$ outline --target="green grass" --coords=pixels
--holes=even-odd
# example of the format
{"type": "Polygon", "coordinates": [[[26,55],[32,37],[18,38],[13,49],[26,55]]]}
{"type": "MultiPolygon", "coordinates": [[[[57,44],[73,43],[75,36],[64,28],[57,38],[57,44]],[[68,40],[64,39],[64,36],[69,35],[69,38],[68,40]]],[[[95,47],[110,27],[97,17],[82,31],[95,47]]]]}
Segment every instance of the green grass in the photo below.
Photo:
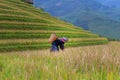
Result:
{"type": "Polygon", "coordinates": [[[27,16],[31,16],[29,14],[22,12],[17,11],[13,10],[15,11],[9,10],[7,10],[2,8],[1,10],[0,8],[0,13],[5,14],[10,14],[14,15],[12,14],[20,15],[24,16],[23,15],[27,16]]]}
{"type": "Polygon", "coordinates": [[[46,49],[51,46],[49,45],[51,44],[47,44],[43,43],[45,44],[38,43],[40,44],[36,43],[38,44],[32,44],[28,43],[30,44],[22,44],[16,45],[18,44],[14,45],[7,45],[7,47],[2,45],[1,47],[0,45],[0,52],[6,52],[17,51],[30,50],[35,50],[46,49]]]}
{"type": "MultiPolygon", "coordinates": [[[[33,34],[29,33],[16,33],[10,34],[11,33],[7,34],[0,34],[0,39],[25,39],[38,38],[44,38],[48,39],[49,38],[51,34],[47,34],[46,32],[46,34],[42,34],[38,33],[35,34],[31,33],[33,34]]],[[[71,35],[66,33],[64,34],[56,34],[60,37],[64,37],[65,36],[69,38],[79,38],[77,37],[82,38],[95,38],[99,36],[95,35],[83,34],[71,34],[71,35]]]]}
{"type": "Polygon", "coordinates": [[[41,19],[36,19],[23,17],[11,16],[1,16],[0,21],[2,20],[13,21],[28,22],[33,22],[46,23],[51,23],[51,22],[41,19]]]}
{"type": "Polygon", "coordinates": [[[66,27],[61,27],[58,25],[59,26],[55,25],[48,25],[50,24],[46,25],[48,24],[41,25],[43,24],[39,25],[35,24],[36,23],[32,24],[22,24],[22,21],[21,24],[13,24],[7,23],[9,24],[4,23],[0,23],[1,24],[0,27],[1,31],[3,29],[7,29],[16,30],[14,29],[19,30],[56,30],[63,31],[61,30],[66,31],[76,31],[77,32],[82,30],[80,29],[81,30],[77,29],[74,29],[66,27]]]}
{"type": "Polygon", "coordinates": [[[0,3],[0,8],[2,9],[6,9],[13,10],[11,9],[15,10],[14,9],[7,6],[1,5],[0,3]]]}

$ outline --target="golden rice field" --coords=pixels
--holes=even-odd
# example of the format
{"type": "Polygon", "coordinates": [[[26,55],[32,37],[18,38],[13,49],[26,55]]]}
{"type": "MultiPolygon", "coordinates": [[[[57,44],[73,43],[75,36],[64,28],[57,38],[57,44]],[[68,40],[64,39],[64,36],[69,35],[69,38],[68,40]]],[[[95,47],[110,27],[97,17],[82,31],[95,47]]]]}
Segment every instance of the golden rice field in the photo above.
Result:
{"type": "Polygon", "coordinates": [[[15,52],[5,53],[1,52],[0,57],[0,80],[120,80],[120,42],[111,42],[105,45],[89,46],[80,47],[68,48],[63,51],[61,51],[57,53],[50,53],[49,50],[41,50],[33,51],[15,52]]]}

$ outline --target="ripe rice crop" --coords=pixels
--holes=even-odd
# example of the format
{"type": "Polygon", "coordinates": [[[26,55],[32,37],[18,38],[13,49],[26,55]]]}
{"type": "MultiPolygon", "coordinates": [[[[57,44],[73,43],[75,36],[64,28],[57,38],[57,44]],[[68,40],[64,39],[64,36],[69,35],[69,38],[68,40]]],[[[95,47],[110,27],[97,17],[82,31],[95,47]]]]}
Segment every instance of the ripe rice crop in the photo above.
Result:
{"type": "Polygon", "coordinates": [[[45,80],[120,80],[120,43],[118,42],[110,42],[109,44],[96,46],[90,46],[69,48],[64,50],[57,53],[50,53],[49,50],[28,51],[22,52],[13,52],[4,54],[0,54],[0,79],[3,80],[45,80]]]}

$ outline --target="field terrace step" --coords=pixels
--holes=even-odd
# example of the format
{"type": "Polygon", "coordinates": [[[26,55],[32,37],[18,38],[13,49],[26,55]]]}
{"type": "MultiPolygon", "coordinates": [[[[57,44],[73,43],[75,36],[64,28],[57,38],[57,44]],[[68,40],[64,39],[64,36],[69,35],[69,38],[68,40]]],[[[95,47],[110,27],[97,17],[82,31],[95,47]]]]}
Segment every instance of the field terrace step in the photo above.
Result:
{"type": "Polygon", "coordinates": [[[76,42],[66,43],[67,48],[68,47],[72,47],[83,46],[87,46],[90,45],[88,46],[92,45],[96,45],[97,43],[97,45],[101,44],[99,45],[108,43],[108,40],[89,40],[91,41],[86,41],[76,42]]]}
{"type": "MultiPolygon", "coordinates": [[[[81,30],[78,31],[80,32],[74,31],[65,30],[67,31],[61,31],[57,30],[59,31],[55,30],[57,31],[53,30],[11,30],[7,29],[9,30],[5,29],[5,31],[3,28],[1,31],[0,29],[0,33],[17,33],[21,32],[32,33],[57,33],[55,34],[60,33],[66,33],[73,34],[71,33],[75,34],[79,34],[83,33],[88,34],[86,33],[91,34],[93,34],[89,31],[81,30]]],[[[95,33],[95,35],[96,35],[96,34],[95,33]]]]}
{"type": "MultiPolygon", "coordinates": [[[[4,33],[6,34],[2,33],[0,35],[0,39],[31,39],[36,38],[34,39],[43,38],[45,39],[50,37],[49,36],[52,34],[44,33],[39,34],[41,33],[4,33]]],[[[94,38],[98,37],[98,35],[90,34],[74,34],[64,33],[62,34],[61,33],[57,34],[58,36],[63,37],[65,36],[69,38],[86,38],[84,37],[89,38],[94,38]]]]}
{"type": "Polygon", "coordinates": [[[0,13],[5,14],[10,14],[14,15],[12,14],[19,15],[24,16],[22,15],[26,16],[30,16],[30,14],[29,14],[15,10],[2,9],[0,9],[0,13]]]}
{"type": "Polygon", "coordinates": [[[78,30],[83,30],[83,29],[75,27],[71,27],[70,25],[64,25],[58,24],[44,23],[30,22],[19,22],[21,21],[17,22],[19,21],[14,21],[2,20],[1,22],[0,20],[0,24],[3,25],[32,25],[36,26],[34,25],[39,26],[43,26],[41,25],[45,26],[43,25],[50,26],[63,27],[64,27],[67,28],[65,27],[70,28],[78,30]],[[9,24],[6,24],[7,23],[9,24]]]}
{"type": "MultiPolygon", "coordinates": [[[[33,34],[33,35],[44,34],[48,35],[48,34],[53,34],[53,32],[49,32],[49,31],[48,32],[42,32],[42,31],[41,32],[0,32],[0,35],[6,35],[7,33],[9,36],[10,34],[18,34],[19,35],[20,34],[21,35],[21,34],[31,34],[32,35],[33,34]]],[[[88,35],[88,36],[98,37],[98,35],[95,34],[85,33],[86,32],[76,33],[76,32],[71,32],[71,35],[75,35],[76,36],[76,35],[83,35],[84,36],[85,35],[85,36],[88,35]]],[[[57,35],[60,35],[61,34],[61,35],[70,35],[70,32],[66,32],[65,31],[61,33],[61,32],[56,32],[57,35]],[[65,33],[64,33],[65,32],[65,33]]]]}
{"type": "Polygon", "coordinates": [[[22,30],[58,30],[71,31],[79,31],[82,29],[78,28],[79,29],[75,28],[64,27],[66,26],[61,27],[60,25],[52,24],[45,24],[39,23],[27,22],[23,22],[11,21],[13,22],[9,21],[0,21],[0,27],[1,31],[2,29],[6,30],[4,29],[15,30],[19,29],[22,30]],[[6,25],[6,23],[7,23],[7,24],[6,25]]]}
{"type": "Polygon", "coordinates": [[[18,51],[31,50],[36,50],[40,49],[38,50],[42,49],[46,49],[51,45],[49,44],[45,44],[43,45],[39,44],[35,44],[33,45],[20,45],[10,46],[6,46],[0,47],[0,52],[6,52],[15,51],[13,52],[18,51]]]}
{"type": "MultiPolygon", "coordinates": [[[[4,44],[6,43],[2,44],[4,43],[0,44],[0,48],[2,45],[2,47],[9,46],[15,46],[20,45],[18,46],[23,45],[21,46],[25,45],[27,46],[28,45],[36,45],[37,44],[42,45],[46,44],[45,45],[49,44],[47,45],[52,45],[50,43],[46,42],[25,42],[21,43],[8,43],[4,44]]],[[[81,43],[79,44],[88,43],[86,42],[90,43],[97,42],[95,43],[100,42],[106,42],[103,40],[104,41],[100,40],[85,40],[83,41],[75,42],[77,41],[72,42],[65,43],[67,44],[78,44],[81,43]]]]}
{"type": "Polygon", "coordinates": [[[16,17],[25,18],[29,18],[36,19],[36,18],[24,15],[12,14],[8,14],[10,13],[6,14],[0,13],[0,16],[11,17],[16,17]]]}
{"type": "Polygon", "coordinates": [[[14,10],[16,9],[12,8],[5,4],[0,3],[0,9],[5,9],[14,10]]]}
{"type": "MultiPolygon", "coordinates": [[[[26,43],[22,44],[6,44],[8,45],[4,44],[1,44],[0,47],[0,52],[4,52],[13,51],[17,51],[30,50],[28,49],[32,50],[35,50],[40,49],[38,50],[43,49],[50,48],[50,44],[46,43],[26,43]]],[[[100,44],[104,44],[107,42],[103,40],[102,42],[101,40],[95,41],[93,40],[91,41],[77,42],[66,43],[66,45],[65,43],[66,47],[71,47],[80,46],[93,45],[100,44]]]]}
{"type": "Polygon", "coordinates": [[[10,16],[6,15],[8,16],[2,15],[1,16],[0,21],[6,20],[10,21],[14,21],[25,22],[32,22],[36,23],[34,22],[45,23],[52,23],[48,21],[43,19],[36,19],[28,17],[16,16],[10,16]]]}
{"type": "MultiPolygon", "coordinates": [[[[33,43],[31,42],[38,43],[48,43],[48,39],[50,38],[46,39],[8,39],[0,40],[0,44],[13,44],[18,43],[16,44],[29,43],[33,43]]],[[[74,42],[78,43],[76,42],[81,42],[85,40],[85,41],[89,41],[96,40],[96,41],[101,40],[108,40],[105,38],[69,38],[69,42],[68,43],[74,42]]],[[[60,36],[59,38],[61,38],[60,36]]]]}

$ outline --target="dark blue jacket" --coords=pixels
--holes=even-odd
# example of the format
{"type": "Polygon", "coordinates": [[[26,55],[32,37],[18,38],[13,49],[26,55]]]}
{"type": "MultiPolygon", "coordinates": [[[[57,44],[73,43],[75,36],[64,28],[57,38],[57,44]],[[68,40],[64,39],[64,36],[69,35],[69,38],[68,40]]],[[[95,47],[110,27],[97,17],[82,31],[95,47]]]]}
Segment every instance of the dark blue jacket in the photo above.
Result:
{"type": "Polygon", "coordinates": [[[56,48],[58,52],[59,48],[59,46],[62,51],[64,48],[64,42],[60,39],[58,39],[53,42],[52,43],[52,50],[54,51],[55,50],[56,52],[56,48]]]}

